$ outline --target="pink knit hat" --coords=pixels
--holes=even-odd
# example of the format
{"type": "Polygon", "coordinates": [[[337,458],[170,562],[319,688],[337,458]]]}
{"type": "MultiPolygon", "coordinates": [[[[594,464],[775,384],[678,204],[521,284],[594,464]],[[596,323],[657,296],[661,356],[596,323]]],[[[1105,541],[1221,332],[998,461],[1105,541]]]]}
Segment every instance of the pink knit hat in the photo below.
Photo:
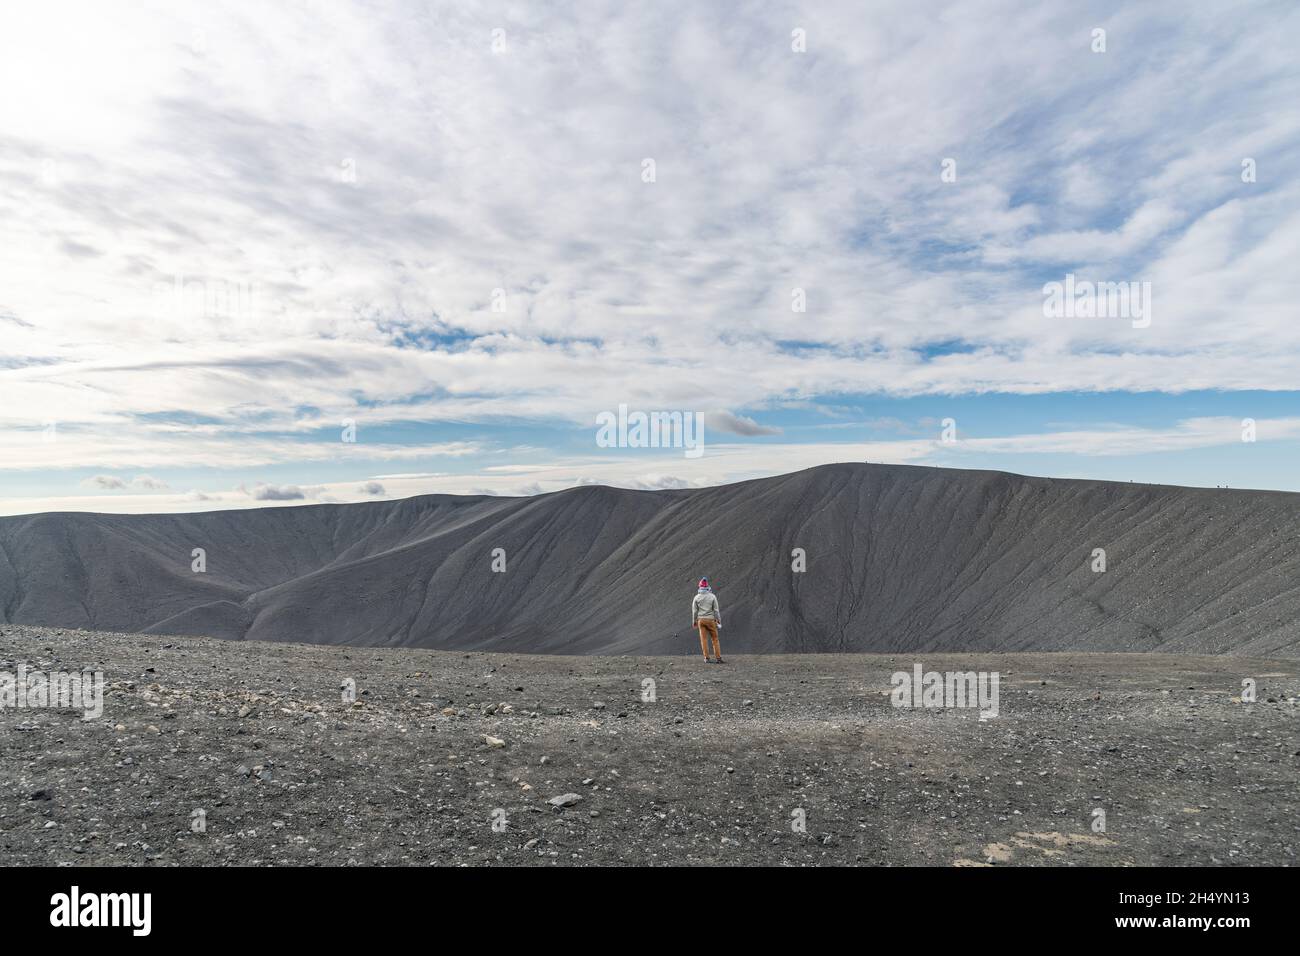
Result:
{"type": "Polygon", "coordinates": [[[701,578],[698,587],[701,588],[709,588],[709,584],[707,578],[701,578]]]}

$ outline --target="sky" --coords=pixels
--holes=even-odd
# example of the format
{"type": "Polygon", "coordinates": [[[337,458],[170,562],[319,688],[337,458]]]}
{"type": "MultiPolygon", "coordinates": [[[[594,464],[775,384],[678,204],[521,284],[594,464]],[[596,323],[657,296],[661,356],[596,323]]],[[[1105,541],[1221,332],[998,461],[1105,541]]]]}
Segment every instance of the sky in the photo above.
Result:
{"type": "Polygon", "coordinates": [[[649,489],[713,485],[840,461],[892,462],[1063,477],[1300,491],[1300,7],[1293,3],[777,3],[61,3],[9,7],[0,36],[0,515],[64,510],[162,512],[371,500],[429,493],[528,495],[594,483],[649,489]],[[636,433],[599,428],[621,411],[683,415],[668,447],[640,447],[636,433]]]}

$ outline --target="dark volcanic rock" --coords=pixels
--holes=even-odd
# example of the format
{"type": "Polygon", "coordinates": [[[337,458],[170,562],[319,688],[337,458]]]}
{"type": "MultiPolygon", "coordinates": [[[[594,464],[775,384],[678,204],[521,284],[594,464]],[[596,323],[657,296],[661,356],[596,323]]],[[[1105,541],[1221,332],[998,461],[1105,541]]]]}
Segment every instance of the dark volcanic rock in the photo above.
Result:
{"type": "Polygon", "coordinates": [[[51,514],[0,519],[0,612],[3,622],[299,642],[541,652],[680,654],[699,650],[687,613],[697,577],[709,576],[723,604],[725,652],[997,650],[1123,650],[1295,657],[1300,651],[1300,495],[1020,477],[1003,473],[847,463],[708,489],[642,492],[590,486],[529,498],[426,496],[399,501],[146,516],[51,514]],[[206,551],[206,573],[190,570],[195,547],[206,551]],[[806,552],[807,572],[791,571],[794,548],[806,552]],[[1106,550],[1106,572],[1091,569],[1096,548],[1106,550]],[[505,552],[506,572],[491,571],[496,548],[505,552]]]}
{"type": "Polygon", "coordinates": [[[1300,844],[1296,733],[1300,663],[1224,656],[1053,654],[926,655],[926,669],[999,671],[1000,715],[981,721],[972,710],[910,710],[891,707],[889,674],[914,662],[910,655],[736,655],[725,670],[689,658],[472,654],[182,638],[66,632],[7,626],[0,635],[0,657],[50,668],[60,661],[92,661],[105,672],[104,715],[88,721],[68,710],[0,710],[0,852],[6,865],[581,864],[1295,865],[1300,844]],[[446,716],[439,701],[471,694],[502,706],[446,716]],[[581,790],[582,804],[559,810],[549,800],[581,790]],[[1240,701],[1244,678],[1258,682],[1259,703],[1240,701]],[[157,663],[158,683],[132,681],[148,663],[157,663]],[[556,713],[537,713],[531,694],[554,703],[556,713]],[[656,699],[642,700],[643,681],[653,678],[656,699]],[[359,692],[351,701],[338,688],[349,679],[359,692]],[[485,735],[508,741],[506,748],[484,746],[485,735]],[[588,709],[597,693],[610,709],[588,709]]]}

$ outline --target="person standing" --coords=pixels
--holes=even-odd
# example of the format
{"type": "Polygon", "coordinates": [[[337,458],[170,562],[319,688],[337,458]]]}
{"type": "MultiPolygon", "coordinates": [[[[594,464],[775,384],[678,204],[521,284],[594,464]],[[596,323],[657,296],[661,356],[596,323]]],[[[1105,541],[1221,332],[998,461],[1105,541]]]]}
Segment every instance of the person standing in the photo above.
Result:
{"type": "Polygon", "coordinates": [[[692,602],[692,626],[699,630],[702,651],[706,663],[724,663],[720,649],[719,630],[722,625],[718,600],[712,591],[707,578],[700,578],[697,592],[692,602]],[[710,658],[710,640],[716,660],[710,658]]]}

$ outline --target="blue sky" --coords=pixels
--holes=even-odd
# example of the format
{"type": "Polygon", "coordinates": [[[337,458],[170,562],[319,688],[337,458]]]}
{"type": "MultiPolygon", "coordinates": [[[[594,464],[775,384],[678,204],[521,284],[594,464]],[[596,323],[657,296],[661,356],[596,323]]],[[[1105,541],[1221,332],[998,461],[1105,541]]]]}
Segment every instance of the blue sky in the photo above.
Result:
{"type": "Polygon", "coordinates": [[[0,46],[0,360],[0,514],[63,509],[166,511],[361,500],[432,492],[530,494],[595,482],[645,489],[709,485],[836,461],[887,461],[1070,477],[1300,490],[1300,270],[1300,110],[1300,11],[1292,4],[975,3],[473,5],[432,3],[269,9],[253,3],[45,4],[12,14],[0,46]],[[700,416],[705,452],[599,445],[596,418],[620,407],[700,416]],[[1100,309],[1053,312],[1045,286],[1110,283],[1100,309]]]}

